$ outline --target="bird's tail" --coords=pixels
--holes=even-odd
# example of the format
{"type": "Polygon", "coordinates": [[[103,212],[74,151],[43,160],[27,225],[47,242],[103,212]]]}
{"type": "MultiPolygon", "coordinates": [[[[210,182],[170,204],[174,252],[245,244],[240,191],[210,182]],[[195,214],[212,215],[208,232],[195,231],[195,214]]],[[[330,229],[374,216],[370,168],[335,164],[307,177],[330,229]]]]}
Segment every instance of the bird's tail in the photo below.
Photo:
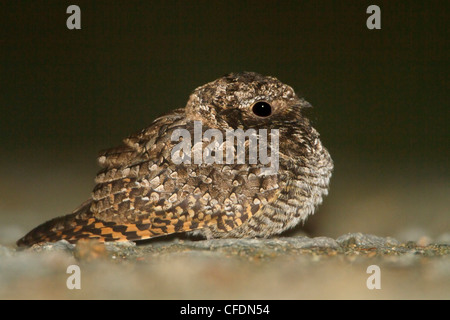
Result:
{"type": "Polygon", "coordinates": [[[55,218],[40,225],[32,230],[23,237],[16,242],[19,247],[24,246],[30,246],[34,244],[48,242],[54,242],[63,239],[67,237],[67,230],[73,230],[71,234],[75,234],[75,229],[74,224],[76,218],[76,214],[72,214],[56,218],[55,218]]]}
{"type": "Polygon", "coordinates": [[[84,204],[78,209],[71,214],[53,219],[42,224],[32,230],[17,242],[18,247],[31,246],[38,243],[53,242],[61,240],[66,240],[72,244],[82,239],[95,239],[101,242],[114,241],[123,241],[147,239],[155,236],[148,229],[148,225],[142,224],[118,224],[114,222],[104,222],[95,218],[90,209],[90,201],[84,204]]]}
{"type": "Polygon", "coordinates": [[[89,214],[90,201],[80,206],[80,207],[71,214],[55,218],[40,225],[32,230],[16,242],[18,246],[30,246],[34,244],[48,242],[53,242],[64,239],[69,239],[79,234],[84,225],[87,225],[87,222],[82,222],[80,218],[89,214]]]}

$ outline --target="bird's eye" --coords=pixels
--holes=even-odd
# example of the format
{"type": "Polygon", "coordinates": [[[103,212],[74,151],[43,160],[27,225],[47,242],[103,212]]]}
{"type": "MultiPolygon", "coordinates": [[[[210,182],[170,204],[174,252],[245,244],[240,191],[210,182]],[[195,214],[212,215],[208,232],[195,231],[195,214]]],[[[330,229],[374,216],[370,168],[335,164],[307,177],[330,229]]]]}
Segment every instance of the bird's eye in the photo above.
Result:
{"type": "Polygon", "coordinates": [[[260,102],[257,102],[253,105],[252,110],[254,114],[260,117],[267,117],[271,115],[272,113],[272,108],[270,104],[266,102],[262,101],[258,101],[260,102]]]}

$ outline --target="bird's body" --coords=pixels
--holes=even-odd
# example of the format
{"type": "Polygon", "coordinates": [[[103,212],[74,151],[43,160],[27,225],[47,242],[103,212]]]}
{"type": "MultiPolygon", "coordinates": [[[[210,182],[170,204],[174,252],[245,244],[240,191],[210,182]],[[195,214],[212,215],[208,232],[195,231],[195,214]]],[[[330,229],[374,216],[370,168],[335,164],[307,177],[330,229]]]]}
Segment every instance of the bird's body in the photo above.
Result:
{"type": "MultiPolygon", "coordinates": [[[[19,246],[65,239],[71,243],[82,239],[97,239],[101,241],[136,241],[181,232],[190,232],[210,238],[268,237],[293,227],[313,213],[327,193],[333,165],[330,155],[322,145],[317,132],[302,114],[302,109],[309,106],[306,101],[296,96],[293,90],[272,77],[265,77],[255,73],[246,72],[238,74],[230,74],[198,88],[192,94],[185,108],[175,110],[157,119],[147,128],[125,139],[123,145],[102,152],[98,160],[102,168],[95,179],[96,183],[92,197],[71,214],[51,220],[39,226],[17,242],[19,246]],[[173,141],[174,130],[181,129],[193,136],[198,133],[195,129],[195,121],[202,124],[202,133],[210,129],[215,129],[225,137],[227,131],[239,129],[245,130],[256,129],[279,130],[279,145],[277,150],[268,144],[269,153],[278,152],[278,170],[272,174],[263,174],[265,165],[261,163],[240,163],[235,153],[232,162],[214,163],[174,162],[172,152],[181,140],[173,141]]],[[[201,148],[203,152],[212,140],[202,136],[201,148]]],[[[249,144],[245,143],[245,151],[249,151],[249,144]]],[[[197,148],[194,141],[192,148],[197,148]]]]}

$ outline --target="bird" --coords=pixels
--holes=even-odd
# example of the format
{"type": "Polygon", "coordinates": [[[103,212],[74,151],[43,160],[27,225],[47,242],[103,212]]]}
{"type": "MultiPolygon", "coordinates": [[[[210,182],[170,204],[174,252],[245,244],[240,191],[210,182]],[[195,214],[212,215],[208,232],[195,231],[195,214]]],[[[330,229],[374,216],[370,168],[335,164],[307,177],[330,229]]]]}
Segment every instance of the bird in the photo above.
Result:
{"type": "MultiPolygon", "coordinates": [[[[90,198],[70,214],[52,219],[38,226],[16,242],[19,247],[23,247],[63,240],[76,244],[80,240],[94,239],[100,242],[138,241],[179,233],[198,236],[208,239],[233,238],[267,238],[281,233],[294,227],[312,215],[328,193],[333,167],[333,161],[328,151],[322,144],[319,134],[305,115],[305,110],[311,108],[311,104],[295,93],[292,87],[283,83],[273,76],[266,76],[253,72],[240,72],[227,74],[194,90],[189,97],[185,107],[176,109],[157,118],[146,128],[125,138],[120,146],[99,152],[98,163],[101,168],[95,178],[95,185],[90,198]],[[278,133],[278,145],[265,145],[274,156],[271,161],[278,160],[276,170],[270,173],[264,172],[268,165],[257,161],[239,161],[237,152],[232,154],[228,161],[195,161],[195,149],[204,152],[214,139],[221,148],[215,150],[215,155],[225,154],[226,146],[238,151],[238,139],[220,145],[220,139],[206,137],[208,130],[225,135],[240,129],[244,132],[251,132],[260,137],[261,128],[278,133]],[[187,135],[174,139],[174,132],[185,132],[195,136],[195,124],[201,124],[202,136],[192,143],[187,135]],[[173,152],[183,142],[192,150],[173,152]]],[[[250,134],[244,142],[244,152],[251,152],[250,134]]]]}

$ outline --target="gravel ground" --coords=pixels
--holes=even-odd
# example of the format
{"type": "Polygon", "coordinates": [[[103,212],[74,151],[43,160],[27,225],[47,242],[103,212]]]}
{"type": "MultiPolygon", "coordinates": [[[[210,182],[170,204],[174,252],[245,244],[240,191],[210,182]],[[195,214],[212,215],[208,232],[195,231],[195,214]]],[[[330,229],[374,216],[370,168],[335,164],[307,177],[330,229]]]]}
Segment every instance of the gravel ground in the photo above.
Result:
{"type": "Polygon", "coordinates": [[[357,233],[343,235],[335,239],[323,237],[311,238],[298,236],[269,239],[245,239],[193,240],[175,238],[153,241],[138,245],[131,243],[109,244],[104,245],[94,242],[79,243],[76,247],[64,241],[37,246],[24,250],[0,245],[0,299],[222,299],[450,299],[450,245],[447,241],[433,242],[429,239],[403,243],[395,239],[357,233]],[[68,289],[66,283],[71,274],[66,271],[70,265],[79,265],[81,289],[68,289]],[[367,280],[373,275],[366,270],[371,265],[379,265],[381,289],[368,289],[367,280]]]}

